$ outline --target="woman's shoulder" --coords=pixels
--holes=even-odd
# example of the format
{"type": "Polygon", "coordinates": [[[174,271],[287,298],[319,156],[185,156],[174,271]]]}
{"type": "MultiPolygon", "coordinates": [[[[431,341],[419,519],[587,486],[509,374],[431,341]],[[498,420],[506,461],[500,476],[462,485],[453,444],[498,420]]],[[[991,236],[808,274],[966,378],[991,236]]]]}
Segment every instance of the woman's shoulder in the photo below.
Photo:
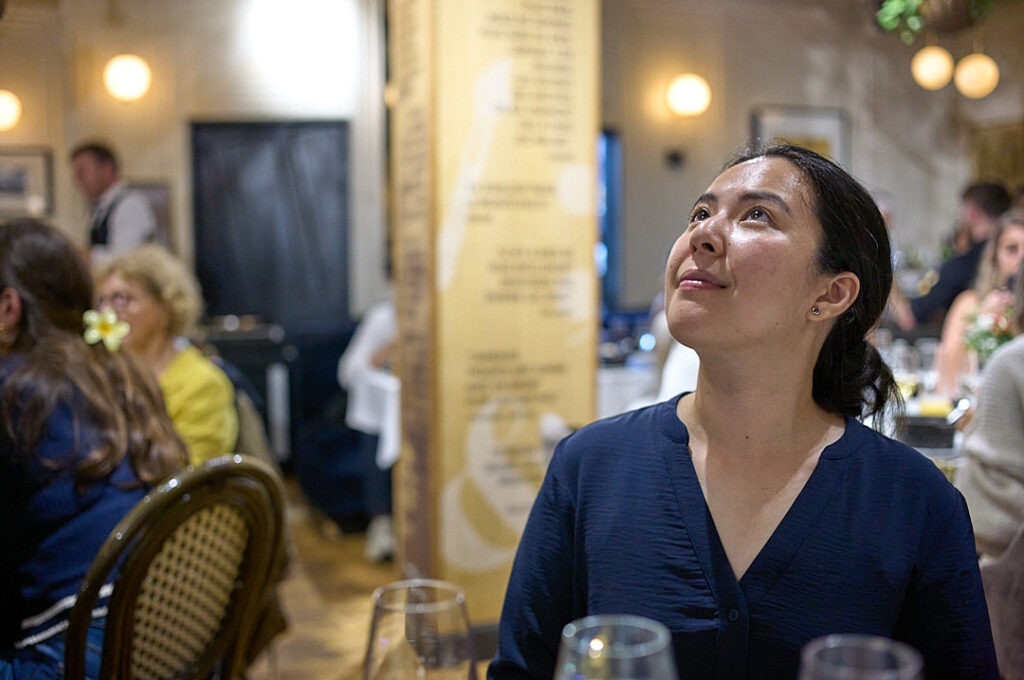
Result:
{"type": "Polygon", "coordinates": [[[16,371],[24,364],[24,357],[18,354],[9,354],[5,355],[0,355],[0,386],[16,371]]]}
{"type": "Polygon", "coordinates": [[[196,394],[202,393],[229,394],[233,396],[233,388],[226,374],[198,349],[191,344],[181,350],[159,379],[160,385],[164,392],[196,394]]]}
{"type": "Polygon", "coordinates": [[[870,428],[854,419],[849,419],[843,439],[848,439],[846,451],[853,454],[850,458],[857,468],[858,477],[869,483],[875,494],[880,498],[917,504],[959,505],[958,493],[935,462],[914,448],[870,428]]]}
{"type": "Polygon", "coordinates": [[[668,401],[658,403],[595,421],[580,428],[563,439],[556,450],[557,464],[564,468],[576,469],[591,468],[614,470],[639,457],[645,458],[666,444],[666,428],[671,429],[672,421],[677,422],[679,431],[685,436],[685,428],[675,415],[675,398],[668,401]]]}
{"type": "Polygon", "coordinates": [[[1021,360],[1024,355],[1024,334],[1018,336],[996,349],[986,364],[985,373],[992,372],[1006,371],[1018,374],[1024,373],[1024,364],[1021,360]]]}

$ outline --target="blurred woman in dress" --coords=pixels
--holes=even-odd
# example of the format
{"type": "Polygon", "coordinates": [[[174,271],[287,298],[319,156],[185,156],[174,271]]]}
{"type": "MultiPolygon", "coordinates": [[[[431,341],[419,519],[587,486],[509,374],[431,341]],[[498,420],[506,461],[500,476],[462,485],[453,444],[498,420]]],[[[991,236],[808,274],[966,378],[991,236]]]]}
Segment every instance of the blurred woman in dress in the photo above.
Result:
{"type": "MultiPolygon", "coordinates": [[[[120,327],[92,313],[93,287],[88,268],[75,246],[56,230],[32,219],[0,224],[0,544],[5,554],[0,562],[0,678],[7,680],[63,678],[63,631],[80,582],[110,531],[153,485],[184,466],[187,454],[166,413],[154,378],[118,347],[120,327]]],[[[103,620],[97,619],[88,634],[88,677],[97,677],[103,620]]]]}
{"type": "Polygon", "coordinates": [[[897,395],[892,374],[866,339],[886,304],[892,281],[889,242],[881,215],[866,190],[836,164],[804,148],[780,145],[738,157],[698,197],[667,262],[666,311],[671,334],[701,357],[696,389],[664,402],[588,425],[559,443],[530,515],[511,574],[499,630],[499,649],[489,669],[489,678],[552,678],[562,627],[588,614],[632,614],[654,619],[669,627],[681,679],[742,678],[787,679],[797,678],[800,650],[812,639],[832,633],[853,632],[897,638],[921,651],[928,680],[999,677],[966,505],[938,468],[917,452],[864,426],[859,417],[884,413],[897,395]]]}
{"type": "Polygon", "coordinates": [[[125,347],[148,367],[157,378],[172,421],[189,449],[190,462],[197,463],[233,451],[238,437],[238,420],[233,386],[225,373],[184,337],[199,318],[202,304],[198,283],[182,262],[159,245],[146,245],[108,260],[96,272],[98,309],[111,308],[132,327],[124,341],[125,347]]]}
{"type": "Polygon", "coordinates": [[[1011,279],[1024,260],[1024,210],[1010,210],[1000,219],[997,231],[989,241],[983,253],[974,287],[958,295],[952,304],[943,323],[941,342],[936,353],[935,364],[937,375],[935,391],[942,396],[953,398],[960,396],[961,388],[958,380],[970,370],[965,334],[973,318],[980,314],[1002,315],[1013,305],[1013,293],[1008,288],[1011,279]]]}

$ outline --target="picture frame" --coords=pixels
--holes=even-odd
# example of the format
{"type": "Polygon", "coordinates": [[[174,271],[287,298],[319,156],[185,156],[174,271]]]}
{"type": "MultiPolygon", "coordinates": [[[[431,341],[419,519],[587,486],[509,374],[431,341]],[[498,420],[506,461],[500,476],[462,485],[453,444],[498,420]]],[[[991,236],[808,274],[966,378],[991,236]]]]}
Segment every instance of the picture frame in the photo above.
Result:
{"type": "Polygon", "coordinates": [[[764,144],[788,143],[808,148],[835,161],[846,169],[850,171],[851,149],[849,134],[849,121],[845,110],[837,107],[763,105],[754,108],[751,115],[751,138],[764,144]]]}
{"type": "Polygon", "coordinates": [[[40,217],[53,215],[54,208],[53,171],[53,159],[51,150],[46,147],[28,147],[0,146],[0,217],[40,217]]]}

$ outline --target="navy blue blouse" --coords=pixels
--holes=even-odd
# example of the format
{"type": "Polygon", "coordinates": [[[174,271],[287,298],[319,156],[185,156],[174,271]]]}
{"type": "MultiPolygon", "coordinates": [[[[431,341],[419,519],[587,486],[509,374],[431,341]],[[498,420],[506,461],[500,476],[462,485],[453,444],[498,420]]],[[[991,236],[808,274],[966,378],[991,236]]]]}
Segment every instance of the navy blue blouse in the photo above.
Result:
{"type": "Polygon", "coordinates": [[[721,678],[796,678],[801,647],[818,636],[842,632],[880,635],[908,642],[924,654],[927,680],[998,677],[988,617],[976,559],[972,529],[964,501],[934,464],[915,451],[849,419],[843,437],[825,449],[801,493],[743,577],[737,581],[721,544],[689,456],[687,430],[675,414],[675,399],[587,426],[559,443],[530,515],[511,574],[499,630],[499,647],[487,677],[551,679],[563,625],[587,614],[633,613],[660,621],[672,631],[678,672],[686,680],[721,678]]]}

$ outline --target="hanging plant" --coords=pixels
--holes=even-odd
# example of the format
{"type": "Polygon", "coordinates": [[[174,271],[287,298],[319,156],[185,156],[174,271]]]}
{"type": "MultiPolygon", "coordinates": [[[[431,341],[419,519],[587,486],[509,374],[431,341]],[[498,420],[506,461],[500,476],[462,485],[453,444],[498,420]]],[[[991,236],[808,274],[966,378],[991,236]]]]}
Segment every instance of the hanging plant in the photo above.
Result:
{"type": "Polygon", "coordinates": [[[920,7],[922,0],[882,0],[879,9],[876,14],[876,19],[878,23],[884,30],[897,32],[901,40],[907,44],[912,44],[917,34],[923,27],[923,21],[920,15],[920,7]]]}
{"type": "Polygon", "coordinates": [[[960,30],[980,21],[991,11],[995,0],[881,0],[876,16],[877,23],[885,30],[897,33],[902,41],[908,45],[913,43],[917,35],[925,28],[941,32],[960,30]]]}

